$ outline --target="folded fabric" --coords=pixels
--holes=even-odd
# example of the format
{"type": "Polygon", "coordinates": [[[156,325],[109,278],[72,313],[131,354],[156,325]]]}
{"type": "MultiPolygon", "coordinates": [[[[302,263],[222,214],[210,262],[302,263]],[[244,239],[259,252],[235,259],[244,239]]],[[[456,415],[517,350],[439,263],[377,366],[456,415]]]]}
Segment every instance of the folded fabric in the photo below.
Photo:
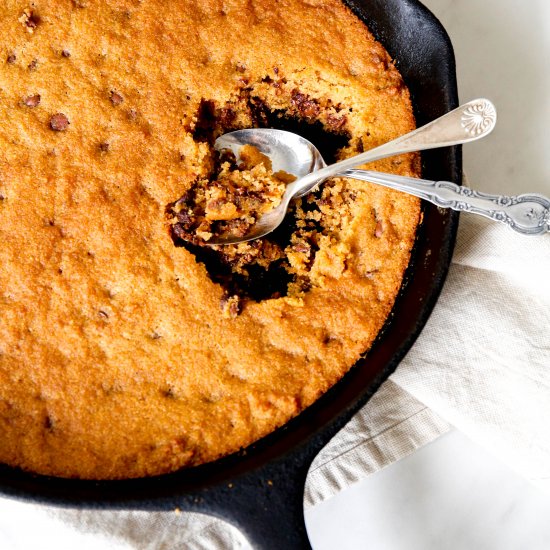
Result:
{"type": "Polygon", "coordinates": [[[476,216],[462,216],[452,266],[441,296],[421,336],[392,377],[394,382],[520,474],[546,491],[550,491],[550,431],[548,424],[550,405],[550,234],[539,237],[522,236],[501,225],[476,216]]]}
{"type": "Polygon", "coordinates": [[[550,429],[546,426],[550,408],[550,235],[539,237],[528,237],[515,233],[504,225],[476,216],[462,216],[455,251],[447,280],[437,304],[420,337],[394,373],[371,400],[316,458],[310,470],[305,496],[305,506],[311,506],[403,457],[448,431],[452,425],[534,484],[546,491],[550,491],[550,429]]]}
{"type": "MultiPolygon", "coordinates": [[[[550,415],[550,256],[550,237],[531,238],[516,234],[504,226],[475,216],[462,216],[457,244],[447,280],[438,303],[418,340],[392,376],[369,402],[323,450],[311,466],[305,493],[304,507],[310,507],[411,453],[449,430],[451,424],[541,488],[550,490],[550,433],[546,420],[550,415]]],[[[236,529],[217,519],[197,514],[166,512],[157,513],[65,510],[0,499],[0,547],[7,550],[20,550],[40,546],[44,540],[55,540],[57,550],[97,548],[142,550],[183,547],[195,550],[249,549],[248,543],[236,529]]]]}

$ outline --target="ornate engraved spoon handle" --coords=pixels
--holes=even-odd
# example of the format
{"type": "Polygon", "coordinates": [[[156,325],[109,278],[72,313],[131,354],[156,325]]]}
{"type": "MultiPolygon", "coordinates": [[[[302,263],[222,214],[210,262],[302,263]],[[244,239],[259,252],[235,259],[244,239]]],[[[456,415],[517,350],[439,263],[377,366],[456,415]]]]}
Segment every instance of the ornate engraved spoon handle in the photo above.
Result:
{"type": "Polygon", "coordinates": [[[515,196],[492,195],[480,192],[445,181],[432,181],[362,170],[353,169],[342,172],[340,176],[367,181],[414,195],[433,203],[439,207],[478,214],[506,224],[518,232],[528,235],[536,235],[550,232],[550,199],[541,195],[532,193],[515,196]]]}

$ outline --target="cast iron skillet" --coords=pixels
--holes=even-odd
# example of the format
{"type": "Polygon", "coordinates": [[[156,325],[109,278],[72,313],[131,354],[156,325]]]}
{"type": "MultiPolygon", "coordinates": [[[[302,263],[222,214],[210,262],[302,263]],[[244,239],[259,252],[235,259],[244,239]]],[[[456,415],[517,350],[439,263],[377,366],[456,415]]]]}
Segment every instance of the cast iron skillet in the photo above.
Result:
{"type": "MultiPolygon", "coordinates": [[[[303,488],[309,465],[317,453],[369,398],[396,367],[421,331],[437,299],[446,275],[454,244],[458,219],[457,214],[426,205],[411,264],[391,317],[365,360],[361,359],[343,379],[313,405],[286,425],[243,452],[206,465],[155,478],[102,482],[58,479],[31,475],[6,466],[0,466],[0,494],[24,500],[70,507],[154,510],[172,510],[176,508],[208,513],[226,519],[240,528],[249,539],[254,548],[292,550],[310,547],[303,520],[303,488]]],[[[447,35],[435,17],[416,0],[347,0],[348,5],[365,22],[394,58],[412,94],[418,126],[458,106],[453,49],[447,35]]],[[[431,151],[423,155],[423,177],[461,182],[461,153],[459,148],[431,151]]]]}

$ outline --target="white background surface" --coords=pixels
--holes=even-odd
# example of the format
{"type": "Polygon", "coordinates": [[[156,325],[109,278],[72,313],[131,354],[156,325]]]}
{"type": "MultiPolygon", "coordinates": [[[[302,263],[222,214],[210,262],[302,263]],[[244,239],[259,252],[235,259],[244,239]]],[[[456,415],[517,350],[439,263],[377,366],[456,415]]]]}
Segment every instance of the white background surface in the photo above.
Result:
{"type": "Polygon", "coordinates": [[[376,473],[334,497],[313,507],[306,515],[310,525],[310,539],[315,550],[351,550],[362,549],[385,550],[548,550],[550,546],[550,499],[474,444],[457,430],[452,430],[414,453],[376,473]]]}
{"type": "Polygon", "coordinates": [[[550,1],[544,0],[424,0],[424,4],[440,19],[450,36],[455,50],[460,100],[464,102],[477,97],[487,97],[495,103],[498,110],[498,126],[488,139],[464,147],[464,167],[472,186],[488,192],[512,193],[534,191],[547,194],[550,187],[550,68],[550,1]]]}
{"type": "MultiPolygon", "coordinates": [[[[314,549],[417,550],[550,550],[550,500],[459,432],[455,430],[409,456],[360,482],[310,510],[307,515],[314,549]]],[[[515,194],[528,191],[540,192],[550,196],[550,134],[547,128],[550,121],[550,0],[425,0],[425,4],[440,18],[451,36],[457,57],[460,101],[486,96],[494,101],[499,111],[499,126],[490,138],[464,148],[464,165],[472,186],[483,191],[515,194]]],[[[118,548],[149,548],[195,548],[184,535],[202,527],[196,517],[188,523],[166,520],[166,526],[133,515],[125,524],[131,528],[122,535],[113,527],[102,530],[110,535],[109,539],[98,532],[96,524],[76,512],[54,519],[44,512],[29,511],[24,504],[5,501],[0,502],[0,550],[24,550],[36,548],[118,548]],[[60,520],[65,526],[90,524],[87,533],[62,530],[60,520]]],[[[216,548],[226,549],[227,543],[217,543],[216,548]]]]}
{"type": "MultiPolygon", "coordinates": [[[[550,499],[455,430],[413,454],[307,511],[308,528],[314,549],[417,550],[463,550],[550,549],[550,499]]],[[[460,101],[464,102],[477,97],[487,97],[495,103],[498,111],[498,128],[488,139],[464,147],[464,168],[472,187],[486,192],[516,194],[531,191],[550,195],[550,33],[550,0],[424,0],[425,5],[440,19],[450,35],[456,54],[460,101]]]]}

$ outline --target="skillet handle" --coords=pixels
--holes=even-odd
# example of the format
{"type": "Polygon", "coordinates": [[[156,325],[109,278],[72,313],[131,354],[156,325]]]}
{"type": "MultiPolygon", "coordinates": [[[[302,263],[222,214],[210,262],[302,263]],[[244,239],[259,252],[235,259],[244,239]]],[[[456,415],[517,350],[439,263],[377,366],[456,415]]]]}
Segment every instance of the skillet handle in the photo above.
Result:
{"type": "Polygon", "coordinates": [[[205,488],[192,494],[182,495],[185,501],[179,501],[178,506],[182,509],[209,514],[229,522],[240,530],[247,539],[254,550],[311,550],[304,519],[303,500],[306,477],[312,461],[322,448],[342,426],[343,422],[339,422],[325,431],[318,433],[305,443],[294,448],[280,458],[273,459],[253,470],[234,478],[229,482],[205,488]]]}
{"type": "Polygon", "coordinates": [[[306,530],[303,509],[303,497],[306,477],[311,461],[295,456],[288,456],[233,481],[223,492],[218,491],[218,498],[223,498],[223,510],[210,510],[214,514],[220,516],[234,525],[245,535],[254,550],[307,550],[311,549],[306,530]]]}

